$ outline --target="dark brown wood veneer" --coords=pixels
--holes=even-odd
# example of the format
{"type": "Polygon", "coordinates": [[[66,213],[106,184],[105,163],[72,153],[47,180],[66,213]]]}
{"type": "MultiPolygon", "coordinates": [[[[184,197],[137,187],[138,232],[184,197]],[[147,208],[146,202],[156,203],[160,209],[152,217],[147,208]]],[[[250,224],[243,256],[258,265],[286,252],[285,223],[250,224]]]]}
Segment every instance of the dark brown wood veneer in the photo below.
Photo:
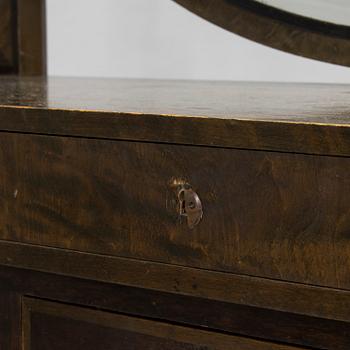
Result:
{"type": "Polygon", "coordinates": [[[349,205],[350,131],[348,99],[350,91],[346,85],[215,83],[200,82],[1,77],[0,90],[0,348],[6,350],[63,348],[85,349],[100,346],[116,350],[119,346],[179,349],[218,349],[231,347],[242,349],[348,349],[350,345],[348,311],[350,302],[349,269],[349,205]],[[194,229],[188,228],[185,218],[179,215],[178,184],[190,184],[203,204],[203,218],[194,229]]]}
{"type": "Polygon", "coordinates": [[[46,34],[45,11],[45,0],[0,0],[0,74],[6,74],[26,76],[41,75],[46,74],[46,34]]]}

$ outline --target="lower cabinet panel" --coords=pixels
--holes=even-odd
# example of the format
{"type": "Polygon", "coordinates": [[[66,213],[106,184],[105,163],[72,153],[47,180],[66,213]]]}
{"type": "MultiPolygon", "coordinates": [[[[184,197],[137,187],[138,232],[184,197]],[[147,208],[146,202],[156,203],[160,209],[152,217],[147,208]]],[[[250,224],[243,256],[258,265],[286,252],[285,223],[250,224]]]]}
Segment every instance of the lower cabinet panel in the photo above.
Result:
{"type": "Polygon", "coordinates": [[[293,347],[258,341],[246,338],[238,337],[179,326],[106,312],[25,297],[23,301],[23,337],[24,345],[23,350],[88,350],[92,349],[111,350],[206,350],[212,349],[225,350],[293,350],[293,347]]]}

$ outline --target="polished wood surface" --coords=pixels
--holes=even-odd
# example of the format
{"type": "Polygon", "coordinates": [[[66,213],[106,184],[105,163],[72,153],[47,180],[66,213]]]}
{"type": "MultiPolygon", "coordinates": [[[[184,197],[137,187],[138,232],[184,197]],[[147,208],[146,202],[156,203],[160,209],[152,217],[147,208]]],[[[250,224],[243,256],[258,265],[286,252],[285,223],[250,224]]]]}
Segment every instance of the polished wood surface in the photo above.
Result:
{"type": "Polygon", "coordinates": [[[154,81],[102,79],[79,79],[57,78],[41,79],[17,78],[1,78],[0,83],[0,130],[117,139],[147,141],[283,151],[318,154],[343,155],[350,155],[349,95],[349,85],[240,83],[216,82],[154,81]]]}
{"type": "Polygon", "coordinates": [[[7,106],[67,110],[79,112],[86,112],[95,111],[107,113],[134,114],[135,122],[143,115],[170,117],[194,117],[199,122],[200,118],[213,119],[239,119],[255,121],[267,121],[313,124],[350,125],[350,108],[349,99],[350,85],[340,84],[259,83],[249,82],[195,81],[118,79],[78,78],[27,78],[1,77],[0,82],[0,108],[7,106]]]}
{"type": "Polygon", "coordinates": [[[254,151],[88,139],[2,133],[0,137],[0,180],[2,201],[0,205],[1,239],[83,251],[169,263],[340,288],[349,288],[350,245],[347,235],[350,227],[348,194],[350,190],[350,159],[346,158],[254,151]],[[202,202],[204,214],[201,222],[192,231],[179,213],[178,186],[182,183],[189,183],[198,194],[202,202]]]}
{"type": "Polygon", "coordinates": [[[23,304],[24,344],[23,350],[63,350],[68,349],[83,350],[100,348],[113,350],[136,349],[150,350],[157,349],[182,350],[208,350],[212,349],[225,350],[291,350],[295,347],[285,346],[210,332],[141,319],[78,307],[54,303],[31,298],[24,298],[23,304]]]}

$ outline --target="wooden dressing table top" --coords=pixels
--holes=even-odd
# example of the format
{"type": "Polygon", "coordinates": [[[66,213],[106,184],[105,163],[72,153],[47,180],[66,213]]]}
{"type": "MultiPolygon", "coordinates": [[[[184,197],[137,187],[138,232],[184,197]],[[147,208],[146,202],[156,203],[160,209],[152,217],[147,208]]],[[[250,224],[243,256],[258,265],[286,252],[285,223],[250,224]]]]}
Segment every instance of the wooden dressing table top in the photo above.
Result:
{"type": "Polygon", "coordinates": [[[0,129],[4,131],[30,132],[48,134],[99,137],[103,138],[203,145],[238,148],[273,150],[303,153],[337,155],[350,155],[350,85],[325,84],[267,83],[239,82],[182,81],[74,78],[31,78],[1,77],[0,82],[0,129]]]}
{"type": "Polygon", "coordinates": [[[0,347],[7,350],[28,349],[73,349],[81,339],[86,339],[87,349],[113,347],[127,340],[132,347],[186,349],[287,349],[302,348],[346,350],[350,348],[350,281],[350,214],[349,203],[350,183],[350,86],[344,85],[163,81],[139,80],[5,77],[0,79],[0,312],[0,347]]]}

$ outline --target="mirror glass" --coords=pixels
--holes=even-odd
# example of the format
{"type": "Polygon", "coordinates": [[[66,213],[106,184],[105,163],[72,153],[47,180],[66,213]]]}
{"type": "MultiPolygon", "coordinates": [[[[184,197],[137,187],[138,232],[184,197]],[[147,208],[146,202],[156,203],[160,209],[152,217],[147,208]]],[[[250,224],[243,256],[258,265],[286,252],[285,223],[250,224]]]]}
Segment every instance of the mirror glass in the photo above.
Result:
{"type": "Polygon", "coordinates": [[[307,17],[318,20],[340,25],[350,26],[350,0],[278,0],[258,0],[258,2],[292,13],[307,17]]]}

